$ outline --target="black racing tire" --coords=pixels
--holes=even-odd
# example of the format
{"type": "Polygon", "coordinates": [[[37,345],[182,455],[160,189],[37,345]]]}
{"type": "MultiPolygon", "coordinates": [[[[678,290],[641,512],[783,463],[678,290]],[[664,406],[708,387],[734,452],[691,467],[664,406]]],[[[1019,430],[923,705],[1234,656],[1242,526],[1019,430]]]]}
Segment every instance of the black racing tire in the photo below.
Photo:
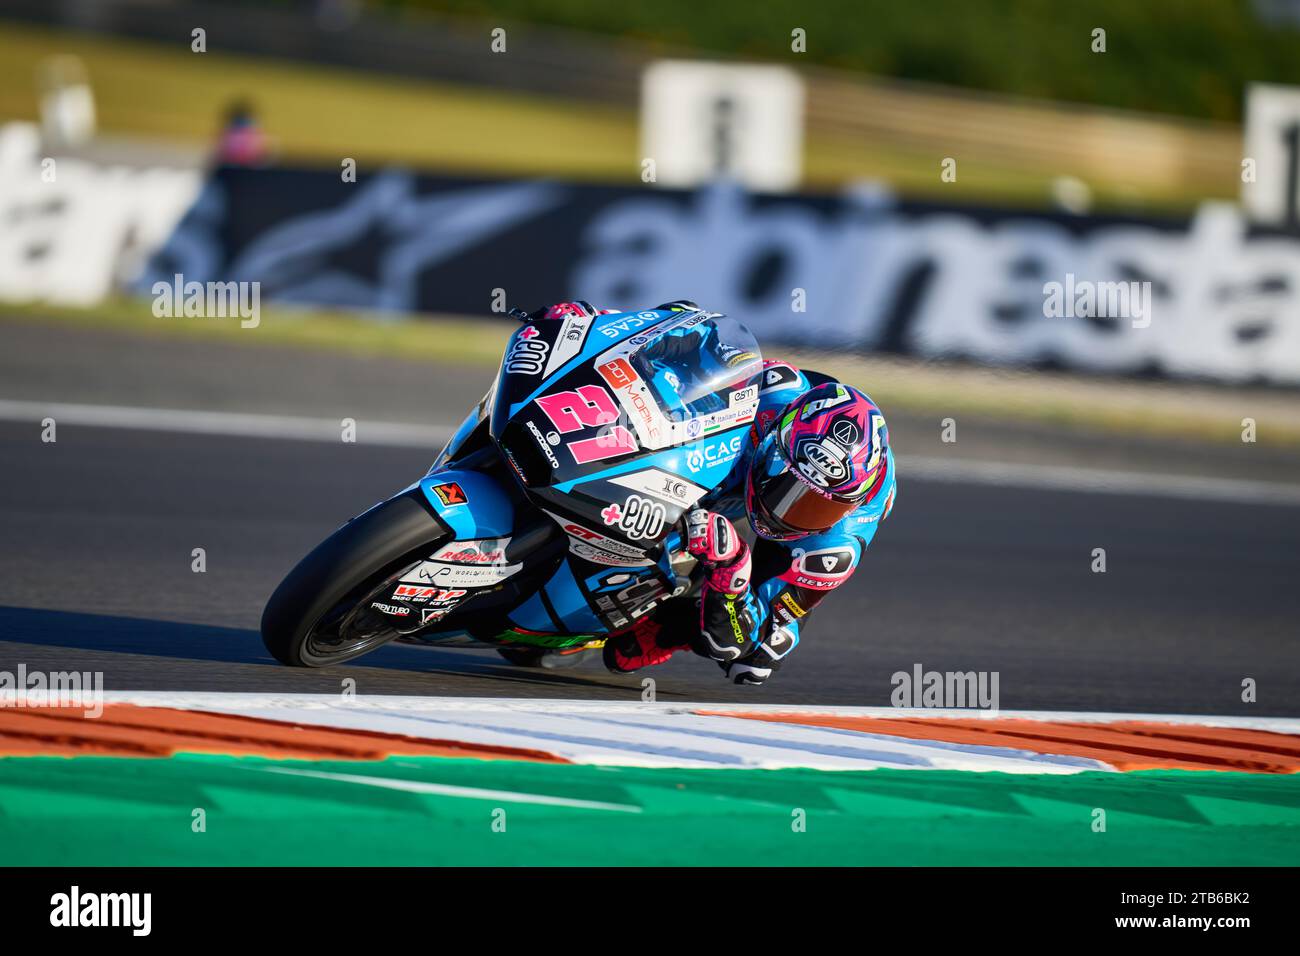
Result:
{"type": "Polygon", "coordinates": [[[452,535],[449,529],[432,511],[418,488],[383,502],[349,521],[309,553],[283,580],[268,600],[261,621],[261,634],[267,650],[282,664],[305,667],[325,667],[354,659],[399,636],[395,630],[349,642],[345,636],[329,645],[321,643],[317,628],[329,614],[336,625],[344,613],[405,565],[429,554],[452,535]]]}

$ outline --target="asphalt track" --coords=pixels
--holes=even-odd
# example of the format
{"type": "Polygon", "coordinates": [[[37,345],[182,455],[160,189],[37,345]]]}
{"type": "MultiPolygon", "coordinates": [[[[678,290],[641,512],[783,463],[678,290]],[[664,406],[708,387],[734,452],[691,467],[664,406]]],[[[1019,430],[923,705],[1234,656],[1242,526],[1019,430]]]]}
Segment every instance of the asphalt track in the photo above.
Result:
{"type": "MultiPolygon", "coordinates": [[[[708,662],[683,654],[653,671],[658,699],[852,705],[889,704],[894,671],[997,671],[1002,708],[1300,716],[1299,506],[909,479],[906,450],[899,447],[899,503],[852,581],[816,612],[803,646],[767,687],[735,688],[708,662]],[[1258,702],[1242,703],[1241,685],[1249,677],[1258,683],[1258,702]],[[1107,572],[1091,571],[1094,548],[1106,549],[1107,572]]],[[[513,668],[492,652],[389,646],[353,664],[317,671],[288,669],[269,660],[256,630],[263,602],[288,568],[339,523],[421,475],[436,449],[61,424],[57,443],[42,443],[38,420],[0,423],[0,670],[103,670],[107,689],[334,692],[350,677],[361,694],[638,699],[642,676],[614,677],[592,662],[572,671],[548,672],[513,668]],[[206,573],[191,571],[192,548],[206,549],[206,573]]],[[[121,401],[148,391],[137,403],[202,408],[245,399],[262,411],[275,402],[252,387],[253,373],[204,377],[214,351],[165,359],[178,381],[163,388],[155,377],[90,385],[26,338],[0,356],[0,398],[121,401]]],[[[280,410],[302,412],[339,393],[320,385],[338,359],[250,350],[282,384],[280,410]],[[304,400],[297,386],[322,393],[319,403],[304,400]]],[[[462,369],[442,377],[421,366],[428,392],[417,397],[441,424],[468,402],[462,369]]],[[[370,372],[391,386],[407,373],[377,362],[370,372]]],[[[125,346],[100,343],[91,351],[100,358],[129,354],[125,346]]]]}

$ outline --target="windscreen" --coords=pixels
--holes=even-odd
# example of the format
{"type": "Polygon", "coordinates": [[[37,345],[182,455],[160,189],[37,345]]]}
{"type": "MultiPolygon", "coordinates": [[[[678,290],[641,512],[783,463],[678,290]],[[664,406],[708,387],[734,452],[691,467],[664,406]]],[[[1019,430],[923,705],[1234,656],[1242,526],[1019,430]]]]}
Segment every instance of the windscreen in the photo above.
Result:
{"type": "Polygon", "coordinates": [[[708,316],[656,331],[656,337],[630,357],[630,363],[649,386],[666,417],[675,422],[704,417],[729,409],[734,389],[745,386],[761,372],[762,361],[759,348],[752,334],[739,322],[727,316],[708,316]]]}

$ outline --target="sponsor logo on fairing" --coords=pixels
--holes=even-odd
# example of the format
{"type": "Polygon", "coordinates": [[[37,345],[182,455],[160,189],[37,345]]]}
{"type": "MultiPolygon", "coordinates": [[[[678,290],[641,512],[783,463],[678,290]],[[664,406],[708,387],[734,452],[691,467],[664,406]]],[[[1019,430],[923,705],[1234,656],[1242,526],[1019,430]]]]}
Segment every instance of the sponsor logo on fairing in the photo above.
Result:
{"type": "Polygon", "coordinates": [[[371,607],[391,616],[408,616],[410,612],[410,608],[400,605],[393,605],[384,603],[372,602],[371,607]]]}
{"type": "Polygon", "coordinates": [[[610,478],[610,482],[640,493],[650,495],[675,505],[688,506],[705,494],[708,489],[675,475],[653,467],[646,470],[610,478]]]}
{"type": "Polygon", "coordinates": [[[536,375],[542,372],[550,347],[548,343],[540,338],[540,333],[534,325],[528,325],[518,332],[506,357],[505,368],[506,373],[536,375]]]}
{"type": "Polygon", "coordinates": [[[498,564],[503,562],[503,552],[498,550],[486,553],[465,549],[467,550],[446,550],[435,556],[440,560],[453,563],[480,565],[498,564]]]}
{"type": "Polygon", "coordinates": [[[435,493],[444,506],[450,506],[466,504],[468,500],[467,496],[459,484],[452,482],[433,486],[431,490],[435,493]]]}
{"type": "MultiPolygon", "coordinates": [[[[570,537],[609,553],[636,559],[645,559],[645,550],[605,535],[552,512],[545,512],[554,519],[570,537]]],[[[627,564],[636,564],[632,561],[627,564]]]]}
{"type": "Polygon", "coordinates": [[[628,496],[621,505],[612,503],[600,512],[605,525],[617,526],[631,540],[647,539],[656,539],[663,531],[667,521],[665,506],[661,503],[634,494],[628,496]]]}
{"type": "Polygon", "coordinates": [[[703,419],[703,433],[707,435],[719,431],[750,423],[755,418],[757,406],[753,404],[746,404],[728,408],[728,409],[710,414],[703,419]]]}
{"type": "Polygon", "coordinates": [[[601,375],[610,386],[617,391],[634,383],[639,377],[626,360],[622,358],[618,358],[612,361],[599,366],[599,371],[601,375]]]}
{"type": "Polygon", "coordinates": [[[732,392],[729,400],[729,405],[733,407],[758,401],[758,386],[754,385],[741,389],[732,392]]]}
{"type": "Polygon", "coordinates": [[[449,587],[478,587],[499,584],[522,569],[522,564],[479,566],[446,563],[435,561],[426,561],[402,578],[403,581],[425,581],[438,586],[449,587]]]}
{"type": "Polygon", "coordinates": [[[611,567],[650,566],[654,563],[647,558],[634,558],[629,556],[610,553],[576,538],[571,537],[569,541],[569,552],[575,556],[593,563],[611,567]]]}
{"type": "Polygon", "coordinates": [[[692,473],[697,473],[705,468],[734,461],[739,454],[742,446],[744,434],[736,434],[729,438],[725,437],[707,442],[700,447],[686,452],[686,464],[692,473]]]}
{"type": "Polygon", "coordinates": [[[544,376],[549,376],[581,352],[587,336],[594,321],[593,317],[580,314],[570,314],[565,319],[548,362],[543,372],[544,376]]]}
{"type": "Polygon", "coordinates": [[[446,562],[479,565],[496,565],[505,563],[505,551],[511,541],[511,537],[452,541],[442,546],[430,556],[430,560],[446,562]]]}
{"type": "MultiPolygon", "coordinates": [[[[532,420],[526,420],[526,426],[536,439],[537,443],[553,469],[559,469],[559,462],[552,449],[552,444],[532,420]]],[[[550,432],[556,439],[555,445],[560,441],[558,433],[550,432]]]]}
{"type": "Polygon", "coordinates": [[[661,316],[655,312],[641,312],[634,316],[612,322],[603,326],[600,330],[602,334],[611,338],[616,338],[630,331],[641,328],[648,324],[659,320],[661,316]]]}
{"type": "Polygon", "coordinates": [[[463,589],[446,589],[434,587],[403,584],[399,584],[391,597],[395,600],[403,600],[411,603],[440,602],[446,602],[463,596],[468,592],[463,589]]]}
{"type": "Polygon", "coordinates": [[[660,447],[661,425],[664,421],[662,414],[651,398],[649,387],[624,358],[617,358],[600,366],[598,370],[620,400],[624,408],[634,412],[637,417],[633,422],[639,422],[638,429],[645,443],[651,447],[660,447]]]}

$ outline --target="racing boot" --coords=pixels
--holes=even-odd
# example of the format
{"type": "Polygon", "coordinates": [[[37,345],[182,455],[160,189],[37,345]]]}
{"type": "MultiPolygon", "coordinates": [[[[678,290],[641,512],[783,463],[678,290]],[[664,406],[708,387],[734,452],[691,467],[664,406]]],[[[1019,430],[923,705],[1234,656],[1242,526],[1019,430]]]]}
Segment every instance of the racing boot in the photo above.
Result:
{"type": "Polygon", "coordinates": [[[637,620],[631,627],[610,635],[603,648],[603,660],[608,670],[615,673],[631,673],[648,666],[662,664],[678,651],[688,649],[689,643],[681,639],[681,630],[674,628],[670,630],[648,616],[637,620]]]}

